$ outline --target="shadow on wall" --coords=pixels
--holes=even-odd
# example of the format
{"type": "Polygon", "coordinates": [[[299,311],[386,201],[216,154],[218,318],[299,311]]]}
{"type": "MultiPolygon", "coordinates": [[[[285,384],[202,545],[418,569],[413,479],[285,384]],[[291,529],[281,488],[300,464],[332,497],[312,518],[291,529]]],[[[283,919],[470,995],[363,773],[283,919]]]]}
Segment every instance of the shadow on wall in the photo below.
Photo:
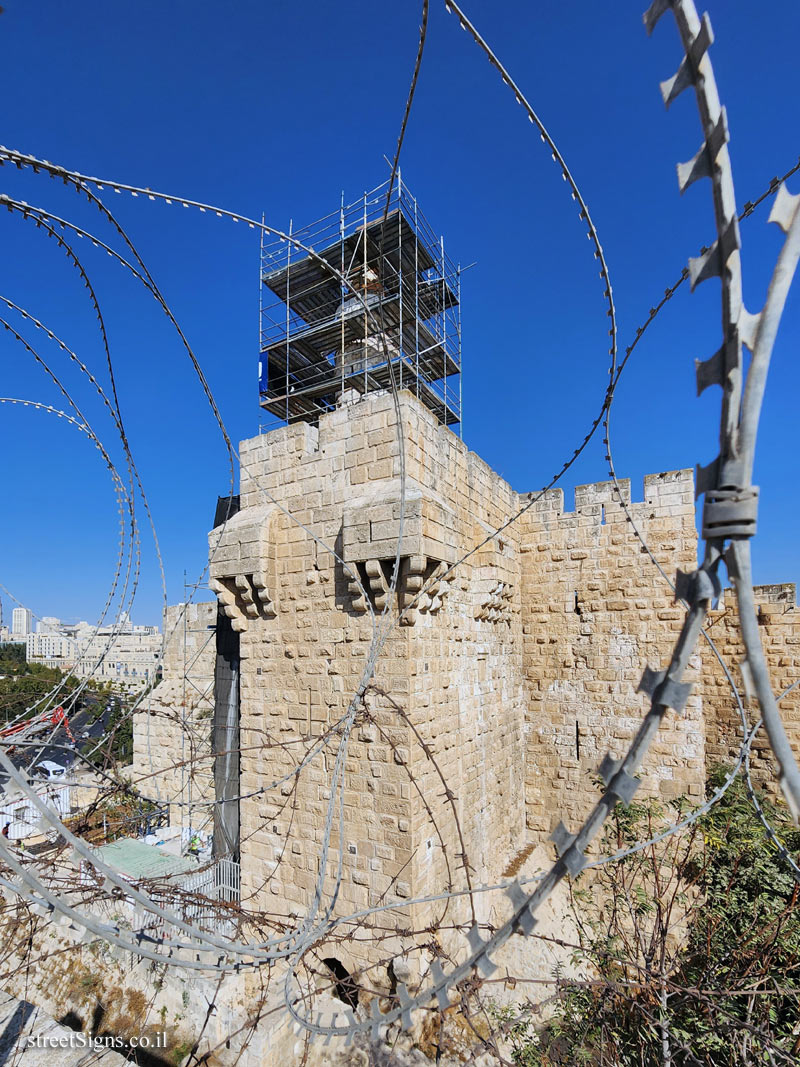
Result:
{"type": "MultiPolygon", "coordinates": [[[[98,1002],[92,1012],[91,1025],[87,1031],[80,1016],[73,1010],[68,1011],[65,1015],[57,1020],[62,1025],[75,1032],[84,1033],[88,1032],[92,1038],[103,1039],[113,1037],[120,1041],[120,1047],[115,1047],[115,1051],[119,1052],[125,1059],[142,1067],[174,1067],[175,1062],[174,1058],[163,1058],[148,1049],[132,1048],[127,1044],[127,1040],[124,1035],[101,1028],[106,1013],[102,1004],[98,1002]]],[[[164,1053],[166,1057],[170,1057],[170,1050],[165,1048],[164,1053]]]]}

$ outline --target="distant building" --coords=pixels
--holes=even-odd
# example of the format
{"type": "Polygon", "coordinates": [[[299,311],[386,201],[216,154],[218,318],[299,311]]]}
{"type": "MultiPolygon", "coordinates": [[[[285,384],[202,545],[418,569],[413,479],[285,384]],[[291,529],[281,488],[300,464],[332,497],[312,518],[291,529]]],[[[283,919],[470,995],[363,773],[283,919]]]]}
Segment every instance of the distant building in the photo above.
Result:
{"type": "Polygon", "coordinates": [[[128,613],[123,613],[117,622],[111,625],[98,627],[85,621],[68,624],[54,617],[43,617],[37,628],[38,632],[26,635],[27,661],[72,672],[79,677],[125,684],[139,689],[154,681],[161,657],[162,639],[158,626],[132,625],[128,613]]]}
{"type": "Polygon", "coordinates": [[[71,669],[78,657],[78,643],[72,638],[60,632],[40,632],[28,634],[26,640],[26,658],[28,662],[34,662],[50,667],[57,667],[61,669],[71,669]]]}
{"type": "Polygon", "coordinates": [[[13,608],[12,617],[12,634],[16,637],[25,637],[32,632],[32,610],[22,607],[13,608]]]}
{"type": "Polygon", "coordinates": [[[156,627],[131,627],[121,631],[118,626],[96,628],[83,623],[76,634],[79,655],[73,668],[74,673],[78,676],[142,687],[154,680],[161,656],[162,636],[156,627]]]}

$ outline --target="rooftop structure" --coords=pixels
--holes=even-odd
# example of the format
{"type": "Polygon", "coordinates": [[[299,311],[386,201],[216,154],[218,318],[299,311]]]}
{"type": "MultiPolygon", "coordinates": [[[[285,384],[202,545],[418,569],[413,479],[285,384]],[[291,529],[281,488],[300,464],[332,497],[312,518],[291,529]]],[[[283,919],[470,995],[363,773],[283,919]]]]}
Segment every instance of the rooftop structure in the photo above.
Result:
{"type": "Polygon", "coordinates": [[[319,415],[334,408],[341,393],[351,389],[363,394],[392,387],[411,390],[446,426],[461,423],[461,379],[460,267],[445,254],[443,238],[437,237],[399,176],[387,204],[388,181],[347,206],[342,198],[340,209],[301,229],[289,228],[289,238],[262,239],[259,385],[261,406],[282,420],[315,422],[319,415]]]}
{"type": "Polygon", "coordinates": [[[174,855],[136,838],[121,838],[97,848],[93,851],[103,860],[126,878],[132,881],[145,878],[163,878],[183,874],[197,869],[197,863],[189,858],[174,855]]]}

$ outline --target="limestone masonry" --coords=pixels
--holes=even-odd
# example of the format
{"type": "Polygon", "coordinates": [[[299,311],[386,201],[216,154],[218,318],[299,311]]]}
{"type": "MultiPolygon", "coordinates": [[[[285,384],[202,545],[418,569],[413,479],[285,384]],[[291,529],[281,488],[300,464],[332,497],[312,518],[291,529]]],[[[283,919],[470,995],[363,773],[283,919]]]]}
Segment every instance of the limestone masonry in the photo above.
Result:
{"type": "MultiPolygon", "coordinates": [[[[401,433],[390,394],[347,395],[317,425],[299,421],[242,443],[239,510],[210,534],[210,575],[224,625],[238,642],[232,669],[238,681],[239,767],[238,833],[243,905],[287,916],[306,913],[313,903],[326,822],[333,819],[325,889],[332,885],[339,858],[338,805],[329,810],[341,734],[319,741],[342,720],[362,681],[375,625],[386,633],[343,759],[344,877],[337,904],[339,914],[394,901],[416,930],[442,916],[442,903],[407,906],[406,901],[464,884],[463,852],[474,884],[494,881],[515,870],[561,819],[573,830],[597,797],[592,782],[605,752],[623,754],[640,720],[646,699],[636,690],[644,669],[664,666],[683,617],[667,582],[638,539],[610,482],[577,487],[574,504],[551,490],[510,523],[531,498],[517,493],[411,394],[400,392],[401,433]],[[397,592],[388,592],[401,535],[397,592]],[[401,483],[401,453],[406,466],[405,497],[401,483]],[[295,772],[316,745],[317,755],[295,772]]],[[[705,642],[692,660],[693,692],[682,715],[669,712],[643,771],[644,791],[665,799],[702,797],[708,766],[736,758],[742,724],[722,668],[705,642]]],[[[165,679],[136,723],[136,778],[170,770],[195,754],[200,766],[192,780],[196,799],[213,800],[210,707],[214,657],[207,644],[188,650],[197,686],[183,685],[184,653],[178,638],[165,664],[165,679]],[[185,702],[186,714],[158,714],[185,702]]],[[[625,480],[619,484],[631,518],[668,578],[697,566],[693,472],[683,470],[649,475],[640,501],[625,480]]],[[[759,589],[765,646],[777,691],[796,680],[800,664],[800,626],[793,584],[759,589]]],[[[732,597],[726,596],[710,617],[708,630],[740,688],[738,626],[732,597]]],[[[800,743],[800,702],[797,689],[781,703],[793,743],[800,743]]],[[[768,754],[757,744],[753,770],[761,782],[773,782],[768,754]]],[[[214,625],[216,605],[191,607],[198,630],[214,625]]],[[[191,776],[166,776],[173,797],[191,776]]]]}
{"type": "MultiPolygon", "coordinates": [[[[215,603],[173,604],[164,613],[163,681],[144,700],[134,720],[134,766],[146,794],[164,801],[178,799],[188,804],[213,801],[213,762],[211,756],[211,728],[214,704],[215,633],[217,612],[215,603]]],[[[208,817],[199,819],[204,826],[208,817]]]]}

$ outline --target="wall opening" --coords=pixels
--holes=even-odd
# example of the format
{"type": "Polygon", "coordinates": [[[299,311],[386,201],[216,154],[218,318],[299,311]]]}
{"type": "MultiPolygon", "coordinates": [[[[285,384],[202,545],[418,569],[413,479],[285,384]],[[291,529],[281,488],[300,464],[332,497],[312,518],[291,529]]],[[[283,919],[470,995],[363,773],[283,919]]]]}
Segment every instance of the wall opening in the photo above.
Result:
{"type": "Polygon", "coordinates": [[[358,987],[352,975],[336,957],[322,959],[322,963],[326,966],[333,976],[333,992],[336,997],[354,1010],[358,1007],[358,987]]]}

